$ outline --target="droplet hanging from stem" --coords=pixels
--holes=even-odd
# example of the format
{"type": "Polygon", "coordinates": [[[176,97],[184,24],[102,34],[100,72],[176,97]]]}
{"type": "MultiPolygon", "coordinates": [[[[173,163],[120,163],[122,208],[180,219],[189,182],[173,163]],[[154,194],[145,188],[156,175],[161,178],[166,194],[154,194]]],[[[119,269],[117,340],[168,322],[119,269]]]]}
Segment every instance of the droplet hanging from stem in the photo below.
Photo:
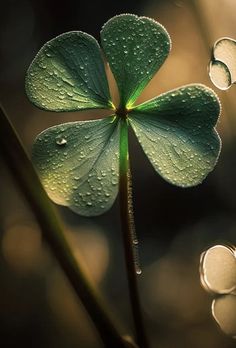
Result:
{"type": "Polygon", "coordinates": [[[136,274],[140,275],[142,272],[140,265],[139,250],[139,241],[137,237],[134,220],[133,203],[133,195],[132,182],[132,178],[130,169],[129,167],[127,177],[128,175],[128,205],[129,221],[130,229],[132,236],[132,243],[133,247],[134,259],[135,264],[136,274]]]}

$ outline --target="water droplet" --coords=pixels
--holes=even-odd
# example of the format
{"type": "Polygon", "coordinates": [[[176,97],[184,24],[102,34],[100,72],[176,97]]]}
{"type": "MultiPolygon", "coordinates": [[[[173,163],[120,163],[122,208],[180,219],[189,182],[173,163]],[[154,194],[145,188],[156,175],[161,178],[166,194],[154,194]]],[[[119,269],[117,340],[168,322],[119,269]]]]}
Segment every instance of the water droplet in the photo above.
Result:
{"type": "Polygon", "coordinates": [[[142,272],[141,268],[137,268],[136,271],[136,272],[137,275],[141,275],[142,273],[142,272]]]}
{"type": "Polygon", "coordinates": [[[61,138],[61,137],[57,139],[56,140],[56,144],[60,146],[65,146],[67,144],[67,140],[65,138],[61,138]]]}

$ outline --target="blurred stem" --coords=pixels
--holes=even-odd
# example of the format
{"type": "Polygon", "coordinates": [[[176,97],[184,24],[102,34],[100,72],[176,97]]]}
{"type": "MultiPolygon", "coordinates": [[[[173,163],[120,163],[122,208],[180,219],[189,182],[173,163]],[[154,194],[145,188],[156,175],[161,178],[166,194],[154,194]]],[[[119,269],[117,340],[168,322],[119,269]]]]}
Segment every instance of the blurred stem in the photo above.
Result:
{"type": "Polygon", "coordinates": [[[86,309],[99,333],[106,348],[125,348],[127,345],[113,325],[98,294],[89,281],[77,261],[74,257],[66,240],[63,231],[61,223],[55,211],[53,206],[49,200],[31,163],[12,125],[8,119],[4,111],[0,107],[0,152],[8,167],[11,172],[14,179],[33,211],[41,229],[44,238],[50,246],[51,250],[70,282],[79,298],[86,309]]]}
{"type": "Polygon", "coordinates": [[[121,118],[120,147],[120,180],[119,184],[120,204],[121,227],[122,227],[124,250],[129,289],[129,294],[131,306],[135,329],[137,342],[140,348],[148,348],[149,346],[145,332],[138,289],[137,274],[133,235],[134,222],[132,204],[132,190],[130,170],[128,146],[128,122],[126,117],[121,118]]]}

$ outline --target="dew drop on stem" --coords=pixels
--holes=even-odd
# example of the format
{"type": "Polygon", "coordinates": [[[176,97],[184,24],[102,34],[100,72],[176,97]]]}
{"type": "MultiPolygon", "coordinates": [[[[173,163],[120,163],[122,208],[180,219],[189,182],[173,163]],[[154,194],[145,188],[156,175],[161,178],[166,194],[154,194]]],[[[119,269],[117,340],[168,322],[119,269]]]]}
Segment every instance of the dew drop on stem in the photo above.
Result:
{"type": "Polygon", "coordinates": [[[134,259],[136,273],[137,275],[141,275],[142,271],[140,267],[139,252],[138,246],[139,242],[137,238],[135,227],[133,210],[133,206],[132,187],[132,181],[130,169],[129,168],[128,175],[128,204],[130,224],[130,227],[132,235],[132,239],[134,259]]]}

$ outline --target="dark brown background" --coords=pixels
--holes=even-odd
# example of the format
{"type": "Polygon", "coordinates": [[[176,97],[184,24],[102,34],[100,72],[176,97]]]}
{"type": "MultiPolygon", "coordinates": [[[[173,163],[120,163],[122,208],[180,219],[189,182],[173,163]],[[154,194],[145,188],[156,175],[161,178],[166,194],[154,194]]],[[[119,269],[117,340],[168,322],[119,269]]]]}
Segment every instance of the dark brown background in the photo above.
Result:
{"type": "MultiPolygon", "coordinates": [[[[236,109],[235,86],[230,91],[218,94],[222,98],[223,112],[218,129],[223,140],[223,149],[217,168],[198,188],[182,189],[170,185],[155,173],[136,140],[130,135],[130,149],[134,182],[134,202],[137,231],[140,242],[140,256],[143,273],[140,277],[140,286],[146,325],[153,347],[172,348],[231,348],[236,343],[221,332],[211,317],[210,308],[212,298],[200,287],[198,269],[200,253],[208,247],[217,243],[236,243],[236,151],[235,142],[236,109]]],[[[213,87],[208,77],[207,68],[211,52],[209,47],[221,36],[230,36],[236,38],[236,0],[198,0],[198,12],[192,7],[192,1],[154,1],[137,0],[115,1],[83,1],[9,0],[1,2],[0,13],[0,99],[29,153],[35,136],[48,126],[71,120],[101,117],[102,112],[65,113],[57,114],[41,111],[29,104],[24,91],[24,77],[26,70],[37,51],[46,41],[63,32],[73,30],[85,31],[99,39],[100,28],[110,17],[122,13],[131,13],[150,16],[164,25],[170,33],[173,43],[172,53],[157,75],[145,90],[139,100],[146,100],[162,92],[187,83],[199,82],[213,87]]],[[[101,347],[99,339],[83,309],[75,298],[73,292],[41,239],[41,233],[29,209],[14,184],[4,164],[0,162],[0,346],[4,348],[79,348],[101,347]]],[[[86,266],[107,300],[121,330],[125,334],[132,332],[119,224],[118,203],[108,213],[101,217],[88,219],[76,215],[65,208],[57,207],[66,225],[66,232],[76,253],[81,252],[86,266]]]]}

